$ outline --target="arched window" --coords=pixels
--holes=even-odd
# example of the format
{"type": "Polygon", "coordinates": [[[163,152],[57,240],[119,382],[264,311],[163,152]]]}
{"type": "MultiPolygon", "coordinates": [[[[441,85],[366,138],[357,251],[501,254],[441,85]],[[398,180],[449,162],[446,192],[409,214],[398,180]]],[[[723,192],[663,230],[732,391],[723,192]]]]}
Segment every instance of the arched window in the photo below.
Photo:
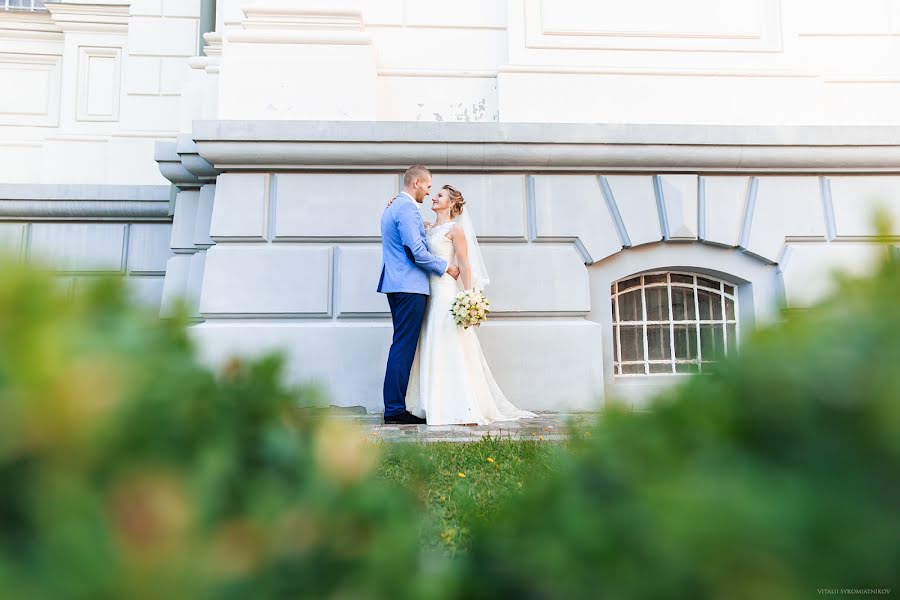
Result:
{"type": "Polygon", "coordinates": [[[714,362],[735,348],[738,333],[736,288],[729,283],[703,275],[680,272],[651,272],[614,282],[611,289],[613,324],[615,375],[644,375],[702,372],[703,365],[714,362]]]}

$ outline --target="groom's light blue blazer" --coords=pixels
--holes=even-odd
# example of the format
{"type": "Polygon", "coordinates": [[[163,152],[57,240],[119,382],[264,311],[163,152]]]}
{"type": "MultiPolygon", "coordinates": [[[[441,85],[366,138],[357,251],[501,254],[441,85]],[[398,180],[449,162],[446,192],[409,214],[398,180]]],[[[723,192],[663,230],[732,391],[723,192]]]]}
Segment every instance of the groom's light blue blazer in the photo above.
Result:
{"type": "Polygon", "coordinates": [[[402,193],[384,210],[381,220],[381,229],[383,260],[382,271],[377,291],[384,294],[402,292],[428,295],[430,291],[429,280],[429,272],[439,276],[446,272],[448,265],[446,261],[433,255],[428,251],[425,239],[424,223],[414,200],[407,193],[402,193]]]}

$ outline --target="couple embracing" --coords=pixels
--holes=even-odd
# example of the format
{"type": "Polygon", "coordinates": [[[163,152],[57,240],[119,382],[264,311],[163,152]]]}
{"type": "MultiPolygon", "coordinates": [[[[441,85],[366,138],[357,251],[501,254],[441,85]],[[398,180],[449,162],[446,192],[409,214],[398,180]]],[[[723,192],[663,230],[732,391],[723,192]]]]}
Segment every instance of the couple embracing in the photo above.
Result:
{"type": "Polygon", "coordinates": [[[483,288],[489,281],[462,193],[447,184],[432,197],[432,209],[436,216],[434,223],[425,225],[417,206],[431,194],[432,176],[426,167],[417,165],[405,171],[403,191],[389,203],[381,218],[383,266],[377,291],[387,295],[393,322],[393,336],[384,381],[384,422],[394,424],[467,425],[534,417],[533,413],[518,409],[507,400],[493,378],[473,329],[458,327],[450,311],[462,280],[463,289],[483,288]]]}

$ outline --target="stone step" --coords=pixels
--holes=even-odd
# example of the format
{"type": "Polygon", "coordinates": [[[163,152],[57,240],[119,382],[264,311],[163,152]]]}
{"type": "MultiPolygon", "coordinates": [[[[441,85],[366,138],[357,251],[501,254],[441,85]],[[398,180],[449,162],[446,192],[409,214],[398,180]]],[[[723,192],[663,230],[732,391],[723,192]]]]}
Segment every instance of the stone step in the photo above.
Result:
{"type": "Polygon", "coordinates": [[[569,413],[539,412],[537,417],[519,421],[497,422],[487,425],[477,426],[455,425],[384,425],[381,415],[367,415],[358,419],[365,429],[370,439],[388,442],[408,442],[423,443],[446,442],[463,443],[476,442],[486,437],[514,440],[529,440],[537,442],[557,442],[566,440],[569,436],[569,425],[587,424],[593,421],[596,413],[569,413]]]}

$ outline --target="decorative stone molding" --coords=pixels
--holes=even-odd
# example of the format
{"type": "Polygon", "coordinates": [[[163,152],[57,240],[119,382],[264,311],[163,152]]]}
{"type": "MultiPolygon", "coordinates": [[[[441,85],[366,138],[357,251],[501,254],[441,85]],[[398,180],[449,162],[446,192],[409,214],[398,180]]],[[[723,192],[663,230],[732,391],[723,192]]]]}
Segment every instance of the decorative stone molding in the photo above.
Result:
{"type": "Polygon", "coordinates": [[[158,164],[161,174],[173,184],[180,189],[197,189],[203,184],[198,177],[185,166],[183,157],[177,153],[177,142],[160,141],[155,144],[154,158],[158,164]]]}
{"type": "Polygon", "coordinates": [[[476,171],[551,171],[765,173],[855,173],[900,172],[900,127],[757,127],[650,125],[575,125],[563,124],[283,121],[234,121],[195,121],[193,137],[200,155],[218,170],[309,170],[326,169],[343,170],[366,169],[398,171],[417,161],[436,169],[476,171]]]}
{"type": "Polygon", "coordinates": [[[174,316],[179,303],[183,301],[190,318],[196,322],[200,322],[199,303],[205,269],[207,249],[215,243],[209,237],[211,215],[216,186],[212,183],[198,188],[186,189],[178,192],[174,204],[174,217],[169,246],[174,254],[168,261],[160,308],[160,317],[167,318],[174,316]]]}
{"type": "Polygon", "coordinates": [[[65,1],[46,1],[45,5],[52,18],[64,32],[114,33],[118,34],[127,33],[131,0],[104,0],[97,2],[86,0],[69,0],[65,1]]]}
{"type": "Polygon", "coordinates": [[[264,0],[242,7],[246,17],[243,23],[244,31],[237,31],[229,34],[229,41],[269,43],[294,43],[348,45],[371,44],[371,36],[364,31],[361,8],[358,2],[350,0],[305,0],[301,1],[264,0]]]}
{"type": "MultiPolygon", "coordinates": [[[[58,127],[61,104],[60,95],[62,64],[62,52],[54,43],[41,41],[37,45],[47,46],[39,49],[40,53],[0,53],[0,80],[7,80],[7,73],[19,71],[29,73],[32,77],[19,84],[11,98],[5,98],[0,104],[0,125],[28,125],[58,127]],[[16,98],[33,98],[35,102],[24,111],[16,106],[16,98]]],[[[14,42],[24,48],[34,41],[23,36],[14,42]]],[[[0,30],[0,37],[5,36],[7,30],[0,30]]]]}
{"type": "Polygon", "coordinates": [[[49,13],[42,11],[27,11],[11,10],[9,11],[0,11],[0,29],[4,40],[15,39],[21,39],[31,41],[40,41],[57,42],[62,40],[62,29],[54,22],[49,13]]]}
{"type": "Polygon", "coordinates": [[[207,42],[203,49],[205,56],[205,68],[208,74],[219,74],[222,52],[223,37],[221,33],[215,32],[209,32],[204,34],[204,40],[207,42]]]}
{"type": "Polygon", "coordinates": [[[222,50],[222,34],[218,32],[208,32],[202,35],[206,43],[203,48],[203,54],[188,59],[188,63],[191,68],[197,70],[204,70],[209,74],[218,74],[221,62],[222,50]]]}
{"type": "Polygon", "coordinates": [[[727,52],[776,52],[783,48],[781,8],[779,0],[749,0],[733,2],[727,19],[707,28],[699,27],[700,5],[680,7],[676,16],[659,11],[647,12],[646,5],[627,6],[615,11],[599,9],[589,10],[575,2],[545,2],[541,0],[521,0],[513,3],[514,14],[521,15],[525,45],[530,49],[561,50],[569,48],[595,52],[612,49],[727,52]],[[580,9],[573,10],[573,4],[580,9]]]}
{"type": "Polygon", "coordinates": [[[63,220],[68,221],[88,220],[170,221],[169,208],[170,190],[168,186],[79,185],[16,184],[2,184],[0,188],[0,218],[15,221],[63,220]]]}
{"type": "MultiPolygon", "coordinates": [[[[46,11],[0,10],[0,90],[0,125],[23,126],[58,127],[61,107],[60,93],[63,68],[64,34],[46,11]]],[[[10,133],[5,136],[7,142],[17,137],[10,133]]]]}
{"type": "Polygon", "coordinates": [[[204,159],[200,156],[196,144],[189,133],[178,136],[176,143],[176,153],[181,159],[182,166],[197,178],[201,182],[210,182],[214,183],[219,171],[214,168],[204,159]]]}

